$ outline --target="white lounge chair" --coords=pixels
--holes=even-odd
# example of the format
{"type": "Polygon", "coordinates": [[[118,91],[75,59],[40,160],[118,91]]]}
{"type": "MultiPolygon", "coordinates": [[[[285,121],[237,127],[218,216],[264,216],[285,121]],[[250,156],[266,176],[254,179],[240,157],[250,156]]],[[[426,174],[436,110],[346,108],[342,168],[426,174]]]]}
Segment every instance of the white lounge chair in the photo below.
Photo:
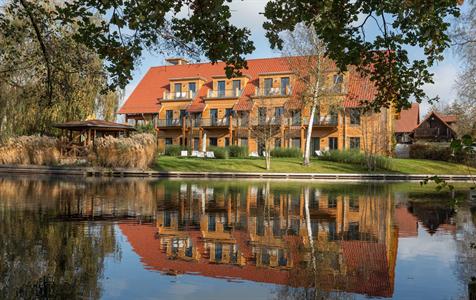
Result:
{"type": "Polygon", "coordinates": [[[181,157],[187,157],[188,155],[188,151],[186,150],[182,150],[181,153],[181,157]]]}
{"type": "Polygon", "coordinates": [[[206,154],[206,158],[215,158],[214,152],[212,151],[207,151],[206,154]]]}
{"type": "Polygon", "coordinates": [[[249,155],[249,157],[259,157],[258,153],[256,152],[251,152],[249,155]]]}
{"type": "Polygon", "coordinates": [[[317,157],[322,156],[322,151],[318,150],[316,150],[315,153],[317,157]]]}
{"type": "Polygon", "coordinates": [[[191,157],[198,157],[198,154],[199,152],[195,150],[194,149],[191,153],[191,157]]]}
{"type": "Polygon", "coordinates": [[[206,157],[205,156],[205,153],[203,152],[198,152],[197,157],[202,158],[206,157]]]}

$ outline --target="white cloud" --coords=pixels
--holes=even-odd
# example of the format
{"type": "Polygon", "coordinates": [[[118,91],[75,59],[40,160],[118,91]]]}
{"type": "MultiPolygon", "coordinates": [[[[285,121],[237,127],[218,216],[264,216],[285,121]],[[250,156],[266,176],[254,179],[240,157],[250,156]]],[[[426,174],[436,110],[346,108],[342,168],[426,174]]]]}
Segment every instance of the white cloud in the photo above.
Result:
{"type": "MultiPolygon", "coordinates": [[[[439,96],[441,103],[449,103],[456,99],[457,93],[455,86],[456,81],[458,73],[457,67],[452,60],[444,61],[444,62],[433,68],[430,71],[434,73],[434,84],[428,84],[423,87],[426,94],[431,98],[439,96]]],[[[430,107],[429,103],[422,103],[421,110],[423,115],[427,113],[430,107]]]]}

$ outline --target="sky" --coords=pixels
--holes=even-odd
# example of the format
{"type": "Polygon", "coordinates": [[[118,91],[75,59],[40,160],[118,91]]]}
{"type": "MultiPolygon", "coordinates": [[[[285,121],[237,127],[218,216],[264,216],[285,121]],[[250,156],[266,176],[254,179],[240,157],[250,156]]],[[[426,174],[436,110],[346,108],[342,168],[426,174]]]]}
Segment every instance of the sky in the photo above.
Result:
{"type": "MultiPolygon", "coordinates": [[[[265,31],[262,26],[265,18],[262,14],[267,0],[246,0],[242,1],[234,1],[229,5],[232,12],[232,23],[237,26],[242,27],[248,27],[251,31],[251,38],[255,45],[256,49],[252,54],[247,56],[247,58],[260,58],[282,56],[279,52],[271,49],[268,41],[265,35],[265,31]]],[[[432,67],[430,71],[434,74],[434,84],[424,86],[425,93],[431,98],[439,96],[442,103],[451,103],[457,96],[455,86],[460,63],[453,49],[448,49],[444,54],[444,60],[432,67]]],[[[125,92],[125,100],[129,96],[150,67],[160,65],[164,65],[166,57],[150,53],[144,53],[140,65],[137,66],[133,74],[133,79],[127,86],[125,92]]],[[[426,114],[430,106],[428,103],[422,103],[421,108],[422,115],[426,114]]],[[[410,55],[414,54],[415,58],[419,56],[418,50],[410,49],[410,55]]]]}

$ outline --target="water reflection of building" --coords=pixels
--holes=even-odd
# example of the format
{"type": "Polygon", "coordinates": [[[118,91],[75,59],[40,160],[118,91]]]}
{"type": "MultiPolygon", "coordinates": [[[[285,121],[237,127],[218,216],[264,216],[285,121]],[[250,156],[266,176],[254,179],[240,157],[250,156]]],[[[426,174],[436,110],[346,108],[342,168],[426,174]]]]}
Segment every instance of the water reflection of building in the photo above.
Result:
{"type": "Polygon", "coordinates": [[[188,184],[172,187],[163,185],[157,192],[159,206],[155,228],[147,225],[121,224],[120,228],[147,267],[171,274],[196,273],[206,276],[232,278],[303,287],[311,286],[317,282],[321,289],[336,290],[388,297],[393,294],[393,286],[398,232],[392,224],[393,208],[391,197],[366,194],[357,195],[328,191],[298,189],[294,191],[274,189],[266,185],[235,187],[211,187],[188,184]],[[310,266],[317,261],[318,274],[312,274],[310,266]]]}

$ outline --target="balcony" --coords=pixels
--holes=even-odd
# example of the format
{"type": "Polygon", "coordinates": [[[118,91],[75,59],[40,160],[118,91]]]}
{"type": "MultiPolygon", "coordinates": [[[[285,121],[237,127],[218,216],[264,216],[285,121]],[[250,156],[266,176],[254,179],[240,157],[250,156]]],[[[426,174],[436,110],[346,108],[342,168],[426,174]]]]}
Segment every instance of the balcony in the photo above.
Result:
{"type": "MultiPolygon", "coordinates": [[[[324,116],[319,116],[314,118],[313,127],[334,127],[338,125],[338,116],[336,115],[328,115],[324,116]]],[[[308,125],[309,123],[309,119],[306,119],[304,125],[308,125]]]]}
{"type": "Polygon", "coordinates": [[[209,90],[208,89],[207,98],[212,99],[216,99],[233,98],[237,98],[241,96],[243,91],[243,89],[226,89],[224,90],[209,90]]]}
{"type": "Polygon", "coordinates": [[[289,86],[282,88],[258,88],[256,91],[255,96],[258,97],[283,97],[290,96],[292,93],[292,88],[289,86]]]}
{"type": "Polygon", "coordinates": [[[216,118],[212,118],[208,119],[201,119],[200,122],[200,126],[203,127],[228,127],[230,124],[230,119],[228,118],[220,118],[222,119],[216,118]]]}
{"type": "Polygon", "coordinates": [[[451,133],[449,129],[431,128],[416,128],[414,133],[414,137],[417,138],[431,138],[450,139],[451,137],[451,133]]]}
{"type": "Polygon", "coordinates": [[[179,92],[169,92],[165,91],[163,95],[162,101],[163,100],[191,100],[195,97],[196,93],[195,91],[179,92]]]}
{"type": "Polygon", "coordinates": [[[183,123],[182,120],[183,119],[161,119],[157,120],[157,127],[177,127],[181,127],[183,123]]]}

